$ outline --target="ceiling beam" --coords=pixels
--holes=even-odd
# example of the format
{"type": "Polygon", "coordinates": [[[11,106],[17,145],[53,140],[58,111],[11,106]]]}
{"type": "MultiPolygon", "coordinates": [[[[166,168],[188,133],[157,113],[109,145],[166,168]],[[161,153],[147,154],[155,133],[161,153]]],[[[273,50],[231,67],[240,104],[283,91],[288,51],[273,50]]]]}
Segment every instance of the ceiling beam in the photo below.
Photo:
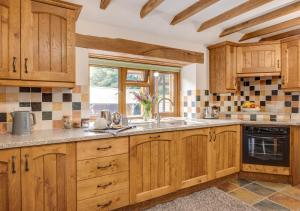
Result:
{"type": "Polygon", "coordinates": [[[249,11],[259,7],[263,5],[272,1],[274,0],[248,0],[248,1],[221,14],[213,18],[208,20],[201,24],[197,31],[200,32],[204,30],[209,28],[226,21],[243,14],[249,11]]]}
{"type": "Polygon", "coordinates": [[[111,2],[111,0],[100,0],[100,9],[101,9],[105,10],[111,2]]]}
{"type": "Polygon", "coordinates": [[[220,0],[200,0],[198,1],[187,8],[176,15],[173,19],[170,24],[173,25],[175,25],[183,21],[199,12],[212,5],[219,1],[220,0]]]}
{"type": "Polygon", "coordinates": [[[300,10],[300,2],[296,2],[292,4],[291,4],[273,11],[260,16],[246,21],[236,25],[228,28],[223,31],[220,35],[220,37],[223,37],[234,33],[247,28],[263,23],[282,16],[295,12],[300,10]]]}
{"type": "Polygon", "coordinates": [[[297,35],[300,35],[300,29],[296,29],[289,31],[285,32],[275,35],[268,37],[263,38],[259,41],[270,41],[279,40],[289,37],[297,35]]]}
{"type": "Polygon", "coordinates": [[[298,26],[300,25],[300,17],[298,17],[284,22],[273,25],[268,27],[251,32],[244,35],[239,41],[243,41],[254,38],[265,35],[269,34],[282,30],[287,29],[291,27],[298,26]]]}
{"type": "Polygon", "coordinates": [[[144,56],[151,58],[155,58],[166,59],[176,61],[181,61],[191,63],[199,63],[204,64],[204,54],[200,52],[191,51],[182,49],[172,48],[165,46],[158,45],[140,42],[125,39],[98,37],[86,35],[76,34],[76,47],[80,47],[84,48],[100,50],[115,52],[130,54],[144,56]]]}
{"type": "Polygon", "coordinates": [[[143,18],[147,15],[162,3],[165,0],[148,0],[148,1],[142,8],[140,12],[140,17],[143,18]]]}

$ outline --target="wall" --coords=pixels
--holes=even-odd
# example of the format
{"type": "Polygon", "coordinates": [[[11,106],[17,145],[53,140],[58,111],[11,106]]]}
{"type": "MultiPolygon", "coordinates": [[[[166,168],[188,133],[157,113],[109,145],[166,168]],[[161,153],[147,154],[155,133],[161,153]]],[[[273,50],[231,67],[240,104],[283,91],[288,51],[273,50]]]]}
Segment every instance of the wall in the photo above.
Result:
{"type": "Polygon", "coordinates": [[[183,116],[191,118],[203,118],[203,110],[205,106],[211,106],[215,105],[219,107],[221,112],[220,118],[239,119],[257,121],[263,120],[270,121],[287,121],[291,119],[299,119],[300,117],[299,113],[300,107],[299,100],[300,96],[300,92],[285,92],[281,88],[281,77],[256,77],[254,78],[241,78],[239,82],[239,89],[234,93],[221,94],[217,93],[210,93],[209,90],[197,89],[187,90],[182,94],[183,105],[182,110],[183,116]],[[244,101],[249,101],[253,102],[261,108],[260,112],[243,112],[242,105],[244,101]]]}

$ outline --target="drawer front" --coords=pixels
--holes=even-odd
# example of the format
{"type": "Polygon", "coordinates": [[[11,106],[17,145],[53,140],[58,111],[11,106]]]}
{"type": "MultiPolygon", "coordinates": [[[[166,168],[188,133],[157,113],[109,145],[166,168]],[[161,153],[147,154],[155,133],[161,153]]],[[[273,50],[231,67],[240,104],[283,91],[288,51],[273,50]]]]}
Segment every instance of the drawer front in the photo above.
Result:
{"type": "Polygon", "coordinates": [[[129,167],[128,162],[128,158],[129,160],[128,154],[121,154],[123,155],[118,155],[101,158],[97,158],[93,159],[78,161],[77,166],[77,180],[81,180],[93,178],[111,174],[113,174],[121,172],[128,171],[129,167]]]}
{"type": "Polygon", "coordinates": [[[99,140],[95,140],[87,142],[83,142],[77,143],[77,160],[83,160],[87,159],[104,157],[108,156],[121,154],[128,153],[128,139],[129,138],[126,137],[122,138],[107,139],[99,140]]]}
{"type": "Polygon", "coordinates": [[[78,202],[77,210],[80,211],[90,211],[109,210],[113,210],[122,207],[127,206],[129,203],[129,189],[123,189],[125,190],[121,190],[111,193],[105,194],[101,196],[90,199],[83,200],[78,202]]]}
{"type": "Polygon", "coordinates": [[[87,199],[93,197],[99,196],[103,194],[110,193],[114,191],[125,189],[129,189],[129,172],[127,171],[122,173],[104,176],[86,180],[78,181],[77,186],[77,199],[80,200],[87,199]]]}

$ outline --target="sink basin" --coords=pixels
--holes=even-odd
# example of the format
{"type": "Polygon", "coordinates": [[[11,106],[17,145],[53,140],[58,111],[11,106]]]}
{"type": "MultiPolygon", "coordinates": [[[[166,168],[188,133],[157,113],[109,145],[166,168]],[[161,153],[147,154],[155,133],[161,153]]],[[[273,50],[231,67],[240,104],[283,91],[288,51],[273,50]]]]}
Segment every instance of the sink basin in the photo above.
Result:
{"type": "Polygon", "coordinates": [[[131,124],[134,125],[149,129],[154,128],[166,128],[180,126],[192,125],[201,124],[201,122],[191,121],[189,121],[181,119],[162,119],[160,123],[158,125],[156,121],[148,122],[140,122],[136,124],[135,123],[131,124]]]}

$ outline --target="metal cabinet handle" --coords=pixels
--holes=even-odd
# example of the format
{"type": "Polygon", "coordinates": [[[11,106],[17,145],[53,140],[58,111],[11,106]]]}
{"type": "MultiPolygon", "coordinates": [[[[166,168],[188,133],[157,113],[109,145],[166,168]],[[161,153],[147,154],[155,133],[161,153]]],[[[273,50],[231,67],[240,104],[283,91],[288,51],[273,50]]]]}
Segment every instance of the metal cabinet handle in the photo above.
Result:
{"type": "Polygon", "coordinates": [[[25,58],[25,72],[27,75],[28,71],[28,67],[27,62],[28,64],[28,58],[25,58]]]}
{"type": "Polygon", "coordinates": [[[97,204],[97,208],[103,208],[107,207],[112,204],[112,203],[111,199],[110,201],[104,204],[97,204]]]}
{"type": "Polygon", "coordinates": [[[14,57],[13,58],[12,68],[13,66],[13,72],[16,72],[16,59],[18,58],[14,57]]]}
{"type": "Polygon", "coordinates": [[[12,156],[12,174],[15,174],[16,172],[16,168],[15,164],[16,156],[12,156]]]}
{"type": "Polygon", "coordinates": [[[283,74],[282,79],[282,85],[285,85],[285,78],[283,74]]]}
{"type": "Polygon", "coordinates": [[[27,154],[25,154],[25,171],[28,172],[29,170],[29,164],[28,159],[29,155],[27,154]]]}
{"type": "Polygon", "coordinates": [[[159,135],[156,136],[150,136],[150,139],[154,139],[162,137],[159,135]]]}
{"type": "Polygon", "coordinates": [[[112,163],[109,164],[105,166],[97,166],[97,169],[106,169],[112,167],[112,163]]]}
{"type": "Polygon", "coordinates": [[[277,63],[277,68],[280,68],[280,62],[278,58],[277,63]]]}
{"type": "Polygon", "coordinates": [[[104,189],[112,185],[112,182],[110,182],[106,184],[101,184],[97,185],[97,188],[103,188],[104,189]]]}
{"type": "Polygon", "coordinates": [[[99,151],[108,150],[112,148],[112,146],[110,145],[107,147],[98,147],[97,150],[99,151]]]}

